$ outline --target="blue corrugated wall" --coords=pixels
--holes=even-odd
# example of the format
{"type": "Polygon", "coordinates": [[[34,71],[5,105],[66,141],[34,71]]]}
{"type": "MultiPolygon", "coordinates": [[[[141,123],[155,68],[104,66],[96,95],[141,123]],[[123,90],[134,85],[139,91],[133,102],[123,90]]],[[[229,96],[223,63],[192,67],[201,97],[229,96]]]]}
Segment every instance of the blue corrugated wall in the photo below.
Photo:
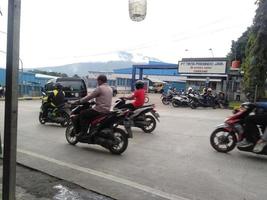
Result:
{"type": "MultiPolygon", "coordinates": [[[[41,89],[50,78],[37,78],[34,73],[24,72],[19,72],[19,95],[22,96],[39,96],[41,93],[41,89]]],[[[6,69],[0,68],[0,82],[1,86],[5,86],[6,76],[6,69]]]]}

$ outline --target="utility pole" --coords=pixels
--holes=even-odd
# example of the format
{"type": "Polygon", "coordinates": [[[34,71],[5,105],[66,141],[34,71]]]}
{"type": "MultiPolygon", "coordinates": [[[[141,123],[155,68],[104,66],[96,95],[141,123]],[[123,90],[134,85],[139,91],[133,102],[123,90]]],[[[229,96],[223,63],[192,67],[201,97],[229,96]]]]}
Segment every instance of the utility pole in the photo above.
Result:
{"type": "Polygon", "coordinates": [[[15,200],[16,182],[16,162],[17,140],[17,130],[18,108],[18,85],[19,63],[19,52],[20,30],[20,18],[21,0],[8,0],[8,20],[7,43],[6,70],[6,86],[5,109],[5,114],[4,137],[4,147],[3,166],[2,199],[5,200],[15,200]]]}

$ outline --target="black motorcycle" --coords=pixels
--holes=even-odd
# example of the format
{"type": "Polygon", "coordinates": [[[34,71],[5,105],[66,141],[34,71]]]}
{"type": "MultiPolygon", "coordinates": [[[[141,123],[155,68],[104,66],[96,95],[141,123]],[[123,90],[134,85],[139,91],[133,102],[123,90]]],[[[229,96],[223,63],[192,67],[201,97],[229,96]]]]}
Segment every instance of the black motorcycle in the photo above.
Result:
{"type": "Polygon", "coordinates": [[[188,97],[190,100],[189,106],[193,109],[196,109],[198,107],[213,107],[211,108],[216,109],[217,106],[218,108],[218,103],[215,97],[211,95],[203,96],[204,95],[199,95],[189,94],[188,97]]]}
{"type": "Polygon", "coordinates": [[[48,108],[47,114],[47,118],[43,116],[44,110],[44,106],[45,104],[49,104],[50,102],[46,101],[48,100],[48,95],[47,97],[46,93],[43,93],[42,102],[39,115],[39,121],[41,124],[50,123],[55,123],[59,124],[63,127],[66,127],[68,124],[70,120],[70,116],[69,115],[66,111],[65,107],[65,103],[59,106],[52,108],[48,108]]]}
{"type": "Polygon", "coordinates": [[[166,95],[168,94],[162,94],[161,96],[161,100],[164,105],[169,105],[172,101],[173,97],[177,95],[172,94],[166,95]]]}
{"type": "Polygon", "coordinates": [[[130,119],[128,117],[129,111],[124,111],[120,110],[103,114],[97,117],[93,120],[89,122],[89,127],[87,132],[85,135],[81,135],[79,128],[79,116],[81,111],[87,109],[91,108],[96,103],[92,102],[90,103],[86,103],[76,106],[71,112],[71,121],[67,126],[65,134],[67,142],[72,145],[76,145],[79,141],[81,143],[94,144],[99,145],[107,149],[114,154],[120,154],[124,152],[127,148],[128,144],[128,138],[132,138],[131,125],[130,119]],[[118,121],[123,121],[127,133],[123,130],[117,127],[118,121]]]}
{"type": "MultiPolygon", "coordinates": [[[[141,128],[145,133],[150,133],[154,131],[157,123],[156,120],[159,122],[159,117],[160,117],[156,110],[155,111],[154,105],[146,105],[130,111],[129,118],[130,118],[132,122],[132,126],[135,127],[141,128]]],[[[116,100],[113,110],[118,110],[122,108],[125,104],[126,103],[125,99],[121,98],[117,100],[116,100]]],[[[122,125],[122,123],[119,124],[122,125]]]]}

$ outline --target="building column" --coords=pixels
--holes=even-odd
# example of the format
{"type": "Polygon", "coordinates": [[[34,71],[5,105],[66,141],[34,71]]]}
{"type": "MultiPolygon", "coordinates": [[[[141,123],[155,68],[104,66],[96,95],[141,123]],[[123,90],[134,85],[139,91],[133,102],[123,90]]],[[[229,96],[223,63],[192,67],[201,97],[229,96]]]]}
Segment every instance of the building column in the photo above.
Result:
{"type": "Polygon", "coordinates": [[[134,91],[134,87],[136,74],[136,67],[134,66],[132,66],[132,75],[131,86],[131,90],[134,91]]]}

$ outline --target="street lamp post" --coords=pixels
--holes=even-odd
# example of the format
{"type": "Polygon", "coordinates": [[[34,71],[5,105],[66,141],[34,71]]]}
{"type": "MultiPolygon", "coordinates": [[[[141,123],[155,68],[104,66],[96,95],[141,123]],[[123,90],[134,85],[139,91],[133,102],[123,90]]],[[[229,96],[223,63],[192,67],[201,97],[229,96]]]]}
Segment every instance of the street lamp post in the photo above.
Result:
{"type": "Polygon", "coordinates": [[[19,51],[20,29],[20,20],[21,0],[8,0],[8,19],[7,44],[6,67],[6,86],[5,109],[4,138],[4,145],[3,168],[2,191],[2,200],[15,200],[16,182],[16,162],[17,140],[17,130],[18,108],[18,89],[17,91],[18,83],[19,59],[19,51]]]}
{"type": "Polygon", "coordinates": [[[208,49],[210,50],[213,58],[214,58],[213,48],[212,50],[212,48],[208,49]]]}

